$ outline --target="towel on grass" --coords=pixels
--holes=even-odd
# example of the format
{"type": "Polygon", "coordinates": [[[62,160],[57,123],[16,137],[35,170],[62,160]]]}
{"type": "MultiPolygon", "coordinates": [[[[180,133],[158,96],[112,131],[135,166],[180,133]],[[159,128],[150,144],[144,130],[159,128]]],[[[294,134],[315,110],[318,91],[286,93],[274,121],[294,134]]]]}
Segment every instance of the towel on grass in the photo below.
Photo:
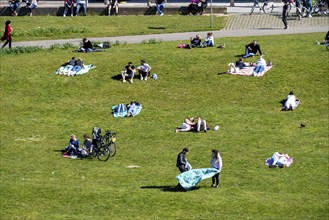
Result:
{"type": "Polygon", "coordinates": [[[219,172],[217,169],[213,168],[201,168],[199,169],[193,169],[182,173],[177,176],[176,177],[182,187],[187,190],[193,187],[198,184],[201,180],[213,177],[213,176],[219,172]]]}
{"type": "Polygon", "coordinates": [[[113,115],[115,118],[122,117],[126,117],[132,116],[132,117],[139,114],[141,112],[142,106],[140,103],[136,102],[131,102],[131,103],[126,105],[122,104],[122,103],[118,105],[112,106],[112,111],[113,115]]]}
{"type": "Polygon", "coordinates": [[[93,69],[97,67],[91,64],[88,65],[84,65],[84,69],[83,67],[80,71],[76,72],[68,71],[64,68],[67,66],[62,66],[54,72],[54,74],[61,75],[72,76],[85,74],[85,73],[89,72],[90,69],[93,69]]]}
{"type": "MultiPolygon", "coordinates": [[[[247,76],[252,76],[252,73],[255,67],[256,66],[248,66],[236,72],[233,72],[229,73],[228,71],[228,74],[236,75],[247,76]]],[[[270,66],[266,66],[264,71],[263,72],[258,74],[257,77],[261,77],[262,76],[274,66],[272,65],[270,66]]]]}

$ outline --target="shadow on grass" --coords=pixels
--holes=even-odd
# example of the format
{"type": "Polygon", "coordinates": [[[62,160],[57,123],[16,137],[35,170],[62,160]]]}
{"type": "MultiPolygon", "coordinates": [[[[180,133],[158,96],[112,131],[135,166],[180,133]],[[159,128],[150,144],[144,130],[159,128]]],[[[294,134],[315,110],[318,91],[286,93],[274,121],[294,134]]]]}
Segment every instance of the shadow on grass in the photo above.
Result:
{"type": "Polygon", "coordinates": [[[167,29],[164,27],[154,27],[150,26],[152,27],[148,27],[148,29],[167,29]]]}
{"type": "Polygon", "coordinates": [[[141,189],[160,189],[164,192],[183,192],[192,191],[200,189],[200,187],[196,186],[198,187],[193,187],[192,189],[186,190],[183,188],[179,186],[142,186],[141,189]]]}
{"type": "Polygon", "coordinates": [[[120,81],[122,80],[122,78],[121,74],[116,75],[112,76],[112,79],[120,81]]]}
{"type": "Polygon", "coordinates": [[[226,72],[222,72],[220,73],[216,74],[218,75],[223,75],[228,73],[226,72]]]}

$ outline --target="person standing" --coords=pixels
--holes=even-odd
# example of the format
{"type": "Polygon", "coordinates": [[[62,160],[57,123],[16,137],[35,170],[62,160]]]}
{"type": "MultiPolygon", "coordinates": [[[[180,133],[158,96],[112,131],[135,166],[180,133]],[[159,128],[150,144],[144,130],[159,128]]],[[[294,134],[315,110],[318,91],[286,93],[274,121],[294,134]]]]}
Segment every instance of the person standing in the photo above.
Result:
{"type": "Polygon", "coordinates": [[[8,19],[5,23],[5,29],[3,37],[2,36],[1,41],[5,41],[6,39],[6,41],[2,46],[3,49],[8,43],[9,45],[8,44],[9,48],[10,49],[11,49],[11,45],[12,41],[11,34],[12,30],[13,30],[11,26],[10,27],[11,21],[9,20],[8,19]]]}
{"type": "Polygon", "coordinates": [[[283,4],[282,15],[282,20],[284,24],[285,28],[284,26],[284,29],[288,29],[288,21],[287,23],[288,11],[289,2],[288,0],[284,0],[282,1],[284,5],[283,4]]]}
{"type": "Polygon", "coordinates": [[[76,9],[76,16],[78,16],[81,6],[83,10],[83,16],[86,16],[86,12],[87,8],[88,0],[77,0],[76,9]]]}
{"type": "Polygon", "coordinates": [[[182,173],[189,170],[189,166],[188,165],[187,167],[188,163],[185,157],[186,157],[186,156],[189,151],[189,149],[187,148],[185,148],[178,154],[177,159],[176,167],[178,167],[179,171],[182,173]]]}
{"type": "Polygon", "coordinates": [[[218,173],[213,176],[212,179],[212,187],[218,188],[219,184],[219,173],[221,172],[222,166],[222,159],[219,152],[215,149],[212,149],[212,157],[210,163],[211,163],[211,167],[217,169],[218,171],[218,173]]]}

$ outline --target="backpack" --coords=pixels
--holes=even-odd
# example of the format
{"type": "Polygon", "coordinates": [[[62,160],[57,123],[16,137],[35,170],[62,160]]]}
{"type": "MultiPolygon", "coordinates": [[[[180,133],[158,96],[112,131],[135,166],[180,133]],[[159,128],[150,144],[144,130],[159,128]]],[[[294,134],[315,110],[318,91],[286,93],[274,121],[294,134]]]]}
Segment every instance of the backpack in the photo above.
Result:
{"type": "Polygon", "coordinates": [[[123,104],[119,104],[115,110],[115,111],[119,117],[125,117],[127,114],[127,107],[123,104]]]}

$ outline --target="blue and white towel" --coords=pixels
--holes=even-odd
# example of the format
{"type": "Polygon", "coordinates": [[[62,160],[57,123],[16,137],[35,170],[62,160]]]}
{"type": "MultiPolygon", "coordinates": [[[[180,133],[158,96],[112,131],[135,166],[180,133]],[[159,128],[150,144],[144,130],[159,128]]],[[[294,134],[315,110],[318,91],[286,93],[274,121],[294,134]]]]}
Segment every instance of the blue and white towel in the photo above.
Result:
{"type": "Polygon", "coordinates": [[[213,176],[219,172],[220,171],[214,168],[202,168],[200,169],[193,169],[182,173],[177,176],[176,177],[182,187],[187,190],[193,187],[198,184],[201,180],[213,177],[213,176]]]}

